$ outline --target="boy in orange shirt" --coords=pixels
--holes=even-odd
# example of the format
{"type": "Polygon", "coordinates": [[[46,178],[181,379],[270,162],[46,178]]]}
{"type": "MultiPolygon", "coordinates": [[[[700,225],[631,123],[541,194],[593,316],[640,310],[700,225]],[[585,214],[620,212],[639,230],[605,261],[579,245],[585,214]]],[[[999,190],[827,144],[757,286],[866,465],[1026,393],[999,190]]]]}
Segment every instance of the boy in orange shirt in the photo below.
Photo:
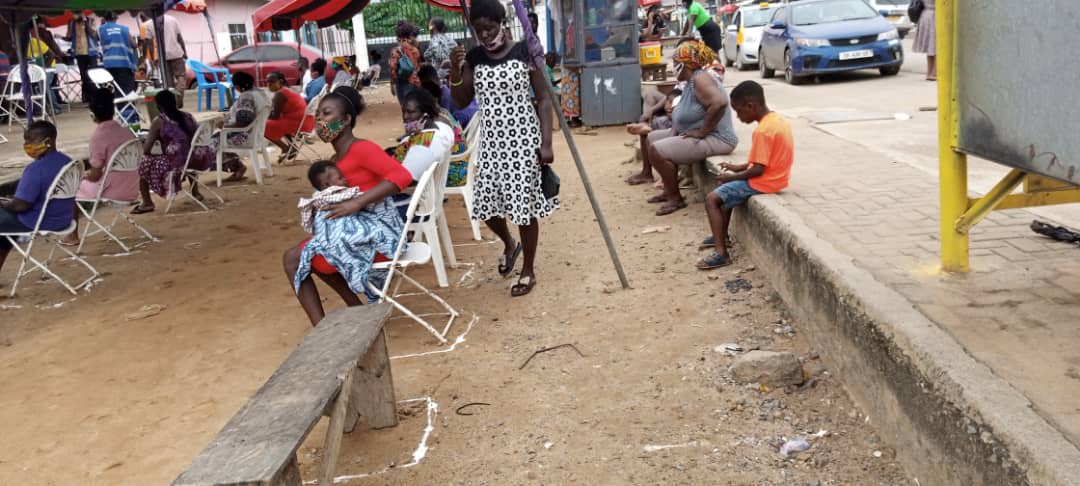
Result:
{"type": "Polygon", "coordinates": [[[745,81],[737,86],[730,94],[731,106],[744,124],[759,123],[753,134],[748,162],[743,164],[724,163],[720,166],[728,172],[717,176],[717,180],[721,185],[707,196],[705,204],[712,236],[704,241],[702,246],[715,248],[712,253],[697,263],[697,268],[705,270],[726,266],[732,263],[727,246],[729,225],[734,208],[745,203],[749,198],[757,194],[778,192],[787,187],[794,155],[794,145],[790,125],[780,114],[771,111],[766,104],[763,89],[757,82],[745,81]]]}

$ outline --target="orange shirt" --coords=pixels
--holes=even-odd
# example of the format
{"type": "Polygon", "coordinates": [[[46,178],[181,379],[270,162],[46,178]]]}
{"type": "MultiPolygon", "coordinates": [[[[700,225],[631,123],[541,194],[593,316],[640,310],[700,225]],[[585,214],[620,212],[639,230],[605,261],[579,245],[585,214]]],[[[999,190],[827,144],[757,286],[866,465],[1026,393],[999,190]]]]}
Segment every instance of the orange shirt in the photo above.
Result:
{"type": "Polygon", "coordinates": [[[765,169],[762,175],[748,180],[749,186],[760,193],[775,193],[787,187],[794,156],[794,144],[790,125],[780,114],[773,112],[763,117],[754,131],[748,161],[753,164],[763,165],[765,169]]]}

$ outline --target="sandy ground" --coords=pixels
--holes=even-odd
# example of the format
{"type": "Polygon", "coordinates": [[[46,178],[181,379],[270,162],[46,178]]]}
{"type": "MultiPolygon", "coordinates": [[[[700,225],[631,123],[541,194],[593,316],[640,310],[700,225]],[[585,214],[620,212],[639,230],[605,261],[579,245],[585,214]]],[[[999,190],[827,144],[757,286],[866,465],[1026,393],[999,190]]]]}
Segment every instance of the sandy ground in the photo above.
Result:
{"type": "MultiPolygon", "coordinates": [[[[841,377],[830,375],[800,335],[799,316],[785,316],[768,285],[745,257],[729,268],[705,274],[692,268],[706,227],[700,204],[663,219],[653,216],[646,189],[621,183],[630,170],[626,135],[612,128],[577,138],[634,288],[621,291],[564,142],[556,141],[557,167],[563,177],[563,209],[543,224],[536,290],[527,298],[511,299],[509,285],[495,273],[498,244],[471,242],[460,199],[448,203],[460,266],[450,272],[452,286],[439,292],[464,313],[450,334],[464,338],[455,348],[439,347],[417,324],[395,318],[388,326],[390,354],[436,353],[393,360],[395,387],[401,403],[401,426],[379,431],[361,430],[346,436],[338,473],[356,484],[914,484],[894,460],[895,453],[845,395],[841,377]],[[735,357],[712,349],[722,343],[794,352],[804,358],[814,384],[798,390],[767,390],[730,381],[726,370],[735,357]],[[808,437],[814,447],[791,460],[777,453],[785,438],[808,437]],[[571,342],[584,356],[567,347],[535,356],[525,369],[518,369],[535,350],[571,342]],[[420,462],[409,467],[429,420],[433,427],[420,462]],[[752,290],[730,293],[724,283],[739,278],[750,281],[752,290]],[[471,401],[489,403],[460,410],[471,401]]],[[[0,300],[0,431],[0,485],[166,484],[176,477],[288,355],[309,327],[281,271],[280,254],[303,238],[295,208],[296,197],[310,192],[300,166],[281,168],[261,187],[250,184],[224,188],[226,204],[207,214],[149,215],[141,219],[161,240],[127,256],[101,256],[118,248],[95,240],[86,251],[105,277],[74,300],[53,283],[25,285],[18,298],[0,300]],[[133,321],[126,317],[148,304],[165,306],[161,314],[133,321]]],[[[358,133],[383,144],[398,131],[396,105],[374,105],[358,127],[358,133]]],[[[305,477],[314,478],[325,430],[325,419],[298,452],[305,477]]],[[[426,268],[415,275],[434,286],[434,274],[426,268]]],[[[0,283],[10,285],[13,267],[0,274],[0,283]]],[[[336,296],[325,294],[329,308],[341,305],[336,296]]]]}

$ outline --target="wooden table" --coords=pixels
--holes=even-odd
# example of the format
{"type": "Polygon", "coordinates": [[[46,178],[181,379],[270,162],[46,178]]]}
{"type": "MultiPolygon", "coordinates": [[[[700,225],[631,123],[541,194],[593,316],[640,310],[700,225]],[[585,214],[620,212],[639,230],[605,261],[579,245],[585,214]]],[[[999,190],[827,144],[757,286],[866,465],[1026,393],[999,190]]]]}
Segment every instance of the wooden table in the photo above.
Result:
{"type": "MultiPolygon", "coordinates": [[[[24,154],[20,154],[4,159],[0,159],[0,187],[16,183],[20,178],[25,167],[31,160],[24,154]]],[[[77,141],[59,145],[58,150],[75,160],[89,159],[89,150],[88,141],[77,141]]],[[[226,113],[217,111],[191,113],[198,123],[216,123],[225,120],[226,113]]],[[[10,142],[5,147],[9,145],[14,149],[18,149],[10,142]]]]}

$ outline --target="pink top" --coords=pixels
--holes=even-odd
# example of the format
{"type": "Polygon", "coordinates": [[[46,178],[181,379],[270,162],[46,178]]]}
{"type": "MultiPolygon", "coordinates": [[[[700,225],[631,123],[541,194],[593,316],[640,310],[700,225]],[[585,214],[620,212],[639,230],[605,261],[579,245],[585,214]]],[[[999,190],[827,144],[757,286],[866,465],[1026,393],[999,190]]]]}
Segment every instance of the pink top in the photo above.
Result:
{"type": "MultiPolygon", "coordinates": [[[[109,120],[98,124],[94,131],[89,144],[90,158],[90,165],[103,171],[116,149],[125,142],[135,139],[135,135],[128,129],[122,126],[114,120],[109,120]]],[[[102,198],[118,201],[135,201],[139,195],[139,175],[136,170],[124,172],[110,172],[105,182],[105,187],[102,198]]],[[[99,188],[99,182],[92,182],[85,179],[81,181],[77,195],[78,199],[96,199],[99,188]]]]}

